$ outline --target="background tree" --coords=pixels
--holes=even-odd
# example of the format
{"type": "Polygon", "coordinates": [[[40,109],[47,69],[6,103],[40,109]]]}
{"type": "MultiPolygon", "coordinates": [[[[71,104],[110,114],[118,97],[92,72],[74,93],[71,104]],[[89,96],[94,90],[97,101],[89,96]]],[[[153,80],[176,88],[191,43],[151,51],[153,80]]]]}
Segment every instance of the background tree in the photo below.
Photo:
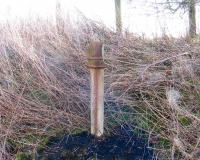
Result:
{"type": "Polygon", "coordinates": [[[196,6],[195,1],[196,0],[190,0],[189,5],[188,3],[189,13],[189,33],[190,37],[195,37],[196,35],[196,29],[197,31],[196,26],[196,11],[195,4],[196,6]]]}
{"type": "Polygon", "coordinates": [[[59,0],[57,0],[56,3],[56,14],[55,12],[56,16],[56,24],[57,30],[59,34],[63,34],[64,32],[64,23],[62,15],[63,14],[61,9],[61,5],[59,0]]]}
{"type": "Polygon", "coordinates": [[[121,32],[122,30],[122,26],[121,11],[121,0],[115,0],[115,9],[116,23],[116,28],[117,32],[121,32]]]}
{"type": "Polygon", "coordinates": [[[199,3],[199,0],[166,0],[163,4],[167,6],[167,8],[171,10],[174,13],[178,11],[179,9],[183,9],[183,10],[188,12],[189,26],[189,33],[188,33],[191,38],[194,38],[195,37],[197,33],[196,32],[197,28],[196,25],[196,4],[199,3]]]}

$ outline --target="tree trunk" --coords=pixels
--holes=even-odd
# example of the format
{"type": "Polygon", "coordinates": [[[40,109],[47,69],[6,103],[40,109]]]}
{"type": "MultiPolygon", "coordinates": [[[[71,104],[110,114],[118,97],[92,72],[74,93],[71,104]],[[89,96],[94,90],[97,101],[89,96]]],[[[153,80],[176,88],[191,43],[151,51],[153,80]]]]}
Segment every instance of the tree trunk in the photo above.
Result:
{"type": "Polygon", "coordinates": [[[195,0],[190,0],[189,5],[189,35],[192,39],[193,38],[196,36],[196,11],[195,4],[195,0]]]}
{"type": "Polygon", "coordinates": [[[62,34],[60,35],[64,34],[64,22],[62,18],[62,16],[61,5],[59,1],[57,0],[56,3],[56,25],[58,34],[62,34]]]}
{"type": "Polygon", "coordinates": [[[115,7],[116,21],[116,28],[117,32],[121,33],[122,29],[122,25],[121,14],[121,0],[115,0],[115,7]]]}

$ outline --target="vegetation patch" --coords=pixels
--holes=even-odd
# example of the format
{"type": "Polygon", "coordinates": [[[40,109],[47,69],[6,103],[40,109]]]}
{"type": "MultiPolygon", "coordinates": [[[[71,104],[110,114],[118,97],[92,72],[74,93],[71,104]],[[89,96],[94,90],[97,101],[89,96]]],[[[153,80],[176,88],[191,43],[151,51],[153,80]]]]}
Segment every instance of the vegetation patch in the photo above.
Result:
{"type": "Polygon", "coordinates": [[[10,24],[2,24],[0,30],[1,35],[0,48],[1,53],[0,66],[0,126],[1,130],[0,135],[0,159],[10,159],[28,157],[28,155],[21,153],[35,153],[36,149],[42,150],[50,138],[60,134],[61,136],[78,134],[84,131],[89,131],[90,121],[90,97],[89,72],[86,64],[87,60],[86,53],[89,44],[95,37],[105,44],[105,62],[107,66],[105,73],[105,130],[107,135],[113,135],[113,127],[127,124],[133,128],[134,134],[148,136],[148,141],[155,145],[154,150],[161,159],[168,159],[180,157],[195,159],[199,159],[199,138],[200,132],[199,128],[200,124],[199,107],[200,98],[199,94],[200,88],[199,82],[200,78],[199,64],[200,60],[199,52],[200,48],[198,37],[196,37],[196,41],[188,41],[184,38],[177,39],[165,36],[161,38],[147,39],[141,37],[137,37],[131,33],[127,32],[119,35],[114,31],[99,23],[86,19],[84,16],[80,15],[81,22],[70,23],[68,19],[63,19],[64,26],[67,26],[63,32],[58,32],[56,25],[48,20],[42,20],[21,22],[14,25],[10,24]]]}

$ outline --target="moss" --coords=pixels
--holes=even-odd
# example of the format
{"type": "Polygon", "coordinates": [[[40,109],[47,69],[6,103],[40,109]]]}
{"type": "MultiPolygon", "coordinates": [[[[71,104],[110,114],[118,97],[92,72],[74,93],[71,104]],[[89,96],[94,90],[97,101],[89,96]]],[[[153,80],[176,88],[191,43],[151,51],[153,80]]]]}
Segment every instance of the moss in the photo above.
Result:
{"type": "Polygon", "coordinates": [[[18,144],[19,147],[20,145],[20,148],[24,150],[25,152],[27,148],[27,146],[34,144],[35,144],[42,141],[43,137],[39,135],[35,135],[33,134],[31,135],[26,135],[23,137],[21,139],[18,144]]]}
{"type": "Polygon", "coordinates": [[[188,84],[192,85],[194,83],[192,79],[190,79],[186,82],[188,82],[188,84]]]}
{"type": "Polygon", "coordinates": [[[134,124],[135,122],[135,113],[134,115],[135,110],[134,110],[130,107],[125,106],[121,108],[121,112],[119,112],[119,114],[114,113],[110,116],[105,119],[106,123],[107,125],[108,123],[109,128],[113,128],[120,125],[121,124],[134,124]]]}
{"type": "Polygon", "coordinates": [[[183,98],[188,99],[190,97],[190,93],[187,91],[183,90],[182,92],[181,90],[181,96],[182,94],[183,98]]]}
{"type": "Polygon", "coordinates": [[[141,135],[141,129],[137,128],[134,128],[133,131],[134,135],[136,135],[138,137],[142,136],[141,135]]]}
{"type": "Polygon", "coordinates": [[[197,110],[193,113],[197,116],[200,116],[200,110],[197,110]]]}
{"type": "Polygon", "coordinates": [[[187,126],[191,125],[192,122],[191,121],[188,117],[185,117],[183,116],[179,118],[179,122],[180,122],[182,126],[187,126]]]}
{"type": "Polygon", "coordinates": [[[123,118],[125,121],[130,121],[131,119],[131,118],[130,114],[125,114],[124,113],[123,118]]]}
{"type": "Polygon", "coordinates": [[[49,141],[49,140],[48,136],[32,135],[27,135],[29,136],[25,136],[18,142],[17,142],[11,139],[8,140],[8,144],[10,149],[10,152],[15,155],[16,155],[16,160],[28,159],[30,156],[33,157],[33,154],[31,154],[31,151],[29,147],[31,144],[35,144],[39,142],[39,143],[37,147],[38,149],[36,150],[40,151],[43,150],[49,141]],[[17,153],[17,151],[19,148],[21,152],[22,151],[23,152],[17,153]],[[30,153],[27,153],[28,152],[30,153]]]}
{"type": "Polygon", "coordinates": [[[11,139],[8,139],[7,141],[8,147],[9,145],[10,152],[15,154],[17,151],[18,144],[15,140],[11,139]]]}
{"type": "Polygon", "coordinates": [[[44,137],[41,142],[38,146],[38,151],[39,151],[43,150],[49,141],[49,138],[48,137],[44,137]]]}
{"type": "Polygon", "coordinates": [[[108,126],[108,128],[113,128],[119,125],[119,121],[117,120],[115,119],[117,118],[112,117],[108,117],[110,118],[105,119],[105,124],[109,125],[108,126]]]}
{"type": "Polygon", "coordinates": [[[32,154],[28,153],[18,153],[16,156],[15,160],[32,160],[33,158],[32,154]]]}
{"type": "Polygon", "coordinates": [[[200,101],[200,93],[195,93],[194,95],[196,99],[196,101],[197,99],[199,103],[200,101]]]}
{"type": "Polygon", "coordinates": [[[160,138],[159,142],[160,143],[158,144],[164,148],[169,149],[171,145],[171,143],[168,139],[164,138],[160,138]]]}
{"type": "Polygon", "coordinates": [[[144,119],[138,121],[140,121],[138,124],[139,129],[140,128],[147,129],[148,130],[150,126],[148,120],[144,119]]]}
{"type": "Polygon", "coordinates": [[[77,128],[73,130],[71,134],[74,135],[78,134],[84,131],[84,129],[78,128],[77,128]]]}

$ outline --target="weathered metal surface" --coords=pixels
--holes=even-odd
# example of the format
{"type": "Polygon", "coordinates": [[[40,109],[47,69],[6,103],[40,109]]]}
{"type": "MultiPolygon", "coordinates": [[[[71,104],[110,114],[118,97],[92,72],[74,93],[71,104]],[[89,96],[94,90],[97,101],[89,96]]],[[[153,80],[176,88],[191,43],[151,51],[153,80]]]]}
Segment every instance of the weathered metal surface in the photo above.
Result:
{"type": "Polygon", "coordinates": [[[89,49],[88,50],[88,62],[87,66],[90,68],[105,68],[105,64],[103,60],[103,44],[100,42],[92,42],[90,45],[89,49]]]}
{"type": "Polygon", "coordinates": [[[104,118],[104,70],[102,69],[90,69],[91,81],[91,133],[97,136],[101,136],[103,134],[104,118]]]}
{"type": "Polygon", "coordinates": [[[102,43],[98,42],[92,42],[89,48],[88,55],[88,66],[90,70],[90,77],[91,97],[91,134],[92,134],[98,137],[102,135],[103,135],[104,127],[104,71],[105,65],[103,61],[103,47],[102,43]]]}

